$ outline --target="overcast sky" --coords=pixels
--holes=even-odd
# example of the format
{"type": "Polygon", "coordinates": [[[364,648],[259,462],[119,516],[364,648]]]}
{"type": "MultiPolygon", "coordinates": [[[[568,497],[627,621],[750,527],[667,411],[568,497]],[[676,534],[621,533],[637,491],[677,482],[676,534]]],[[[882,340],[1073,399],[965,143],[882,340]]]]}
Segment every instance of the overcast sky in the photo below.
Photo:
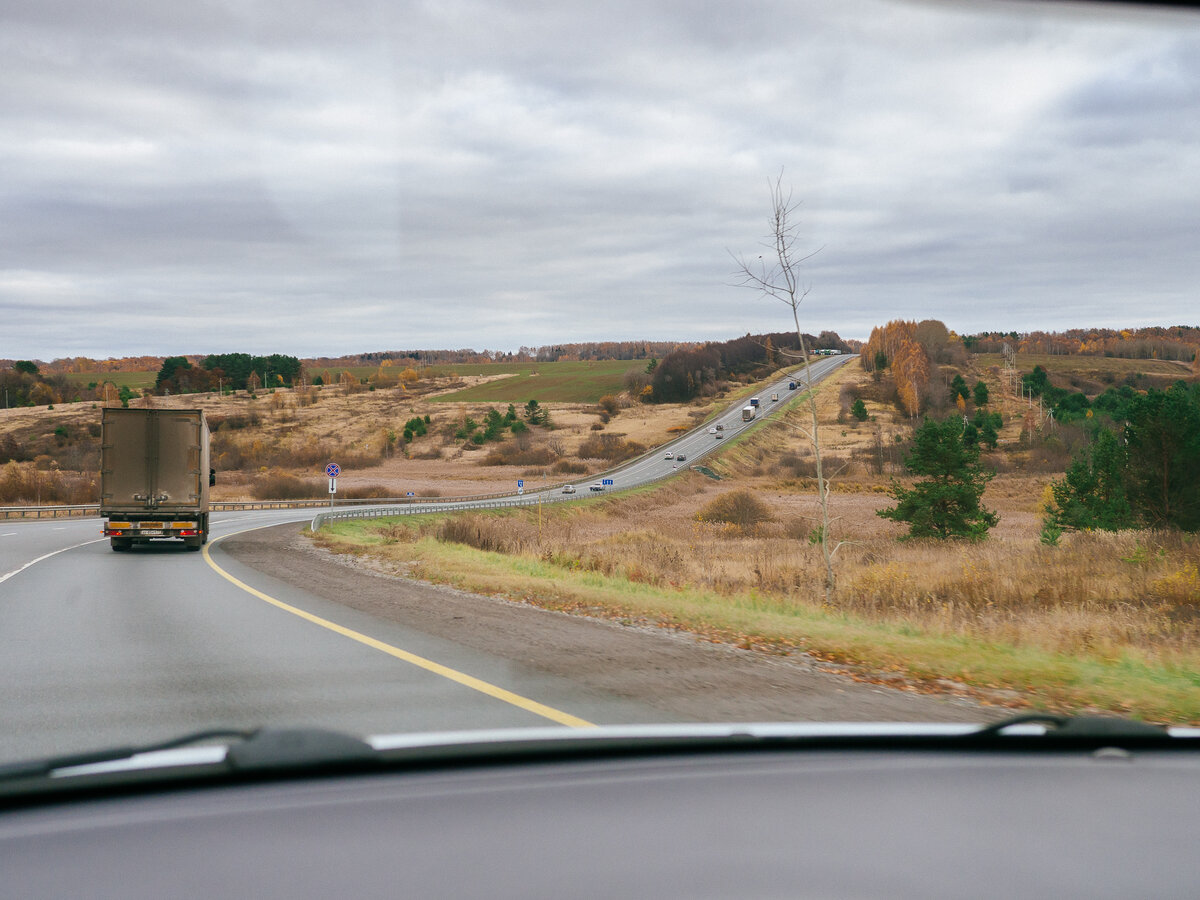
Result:
{"type": "Polygon", "coordinates": [[[0,359],[244,351],[304,356],[405,348],[494,348],[602,339],[711,340],[792,327],[787,309],[737,286],[731,253],[756,257],[768,227],[768,182],[782,171],[796,198],[809,262],[802,325],[860,338],[890,318],[939,318],[958,331],[1200,323],[1200,14],[1074,9],[1047,14],[1033,5],[900,3],[881,0],[573,3],[368,0],[261,2],[254,0],[6,0],[0,7],[0,359]]]}

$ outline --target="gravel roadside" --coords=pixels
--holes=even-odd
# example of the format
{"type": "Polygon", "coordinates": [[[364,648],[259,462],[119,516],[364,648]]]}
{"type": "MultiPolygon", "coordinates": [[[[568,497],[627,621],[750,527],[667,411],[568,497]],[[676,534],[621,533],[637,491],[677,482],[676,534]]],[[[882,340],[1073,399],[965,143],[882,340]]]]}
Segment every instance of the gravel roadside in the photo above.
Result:
{"type": "Polygon", "coordinates": [[[662,711],[665,721],[991,721],[1008,712],[953,693],[933,695],[871,682],[869,674],[845,672],[801,653],[780,656],[713,643],[690,634],[541,609],[537,607],[374,571],[357,560],[314,547],[294,523],[242,533],[221,542],[221,549],[248,566],[318,596],[414,629],[621,697],[662,711]]]}

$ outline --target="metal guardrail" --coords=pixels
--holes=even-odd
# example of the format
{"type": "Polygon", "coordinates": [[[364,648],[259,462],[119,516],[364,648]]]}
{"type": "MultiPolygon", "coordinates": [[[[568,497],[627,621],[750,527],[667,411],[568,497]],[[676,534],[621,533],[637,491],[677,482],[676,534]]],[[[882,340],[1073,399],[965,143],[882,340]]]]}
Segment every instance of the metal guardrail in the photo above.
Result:
{"type": "Polygon", "coordinates": [[[432,503],[429,498],[425,498],[423,503],[394,506],[383,505],[357,509],[337,509],[333,511],[318,513],[310,523],[310,530],[317,532],[325,522],[355,519],[382,518],[403,515],[478,509],[489,509],[532,506],[542,503],[558,502],[575,498],[574,494],[562,495],[544,493],[525,496],[507,495],[503,498],[481,499],[462,499],[458,500],[440,499],[432,503]]]}
{"type": "MultiPolygon", "coordinates": [[[[401,515],[464,510],[530,506],[542,502],[548,503],[579,499],[576,494],[559,494],[563,484],[536,488],[530,495],[518,496],[509,493],[490,499],[479,497],[451,499],[416,498],[417,502],[399,506],[390,506],[384,503],[356,510],[343,509],[335,511],[318,513],[310,523],[310,530],[317,532],[325,522],[355,519],[378,518],[401,515]]],[[[615,476],[627,469],[661,452],[662,447],[657,447],[592,477],[596,479],[615,476]]],[[[798,390],[784,402],[773,408],[764,409],[763,416],[749,424],[756,425],[766,420],[771,414],[788,407],[795,398],[802,396],[803,391],[798,390]]],[[[670,443],[677,442],[708,428],[705,421],[673,439],[670,443]]],[[[622,484],[622,488],[635,487],[659,479],[656,477],[628,484],[622,484]]],[[[714,445],[697,456],[701,458],[716,449],[714,445]]],[[[790,377],[800,377],[795,372],[790,377]]],[[[591,496],[585,492],[582,497],[591,496]]]]}
{"type": "MultiPolygon", "coordinates": [[[[317,514],[310,525],[315,532],[326,521],[359,518],[373,518],[436,511],[530,506],[542,502],[556,502],[575,498],[574,494],[561,495],[557,492],[569,482],[557,482],[538,487],[528,495],[514,495],[509,491],[459,497],[416,497],[347,499],[339,501],[331,508],[327,499],[239,501],[213,501],[209,507],[215,511],[237,511],[318,508],[329,510],[317,514]]],[[[99,504],[0,507],[0,520],[98,516],[99,504]]],[[[660,452],[661,448],[653,448],[608,470],[593,477],[598,478],[615,475],[660,452]]],[[[706,421],[673,438],[677,442],[708,427],[706,421]]],[[[760,421],[791,403],[784,402],[774,409],[766,411],[760,421]]]]}
{"type": "Polygon", "coordinates": [[[86,505],[62,506],[0,507],[0,520],[9,519],[38,518],[56,518],[77,516],[84,517],[98,515],[98,504],[90,504],[86,505]]]}
{"type": "MultiPolygon", "coordinates": [[[[374,507],[385,505],[395,508],[400,508],[419,505],[468,503],[513,498],[512,492],[497,492],[486,494],[446,497],[357,498],[337,501],[332,510],[339,511],[351,507],[374,507]]],[[[99,517],[99,504],[20,506],[0,507],[0,520],[78,517],[99,517]]],[[[331,509],[330,501],[318,499],[295,500],[215,501],[209,504],[212,511],[235,511],[301,509],[331,509]]],[[[553,490],[564,486],[560,483],[547,485],[543,490],[553,490]]]]}

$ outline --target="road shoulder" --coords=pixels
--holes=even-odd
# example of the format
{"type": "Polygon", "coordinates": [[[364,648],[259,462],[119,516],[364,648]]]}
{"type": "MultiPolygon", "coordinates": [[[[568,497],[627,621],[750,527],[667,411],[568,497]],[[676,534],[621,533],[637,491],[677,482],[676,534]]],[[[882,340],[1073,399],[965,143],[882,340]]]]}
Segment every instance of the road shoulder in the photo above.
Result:
{"type": "Polygon", "coordinates": [[[249,567],[327,600],[446,640],[651,707],[662,712],[665,721],[985,721],[1003,716],[1003,708],[984,706],[964,696],[927,694],[873,683],[799,653],[779,656],[712,642],[690,634],[554,611],[374,571],[357,560],[313,546],[294,523],[249,531],[222,541],[222,550],[249,567]]]}

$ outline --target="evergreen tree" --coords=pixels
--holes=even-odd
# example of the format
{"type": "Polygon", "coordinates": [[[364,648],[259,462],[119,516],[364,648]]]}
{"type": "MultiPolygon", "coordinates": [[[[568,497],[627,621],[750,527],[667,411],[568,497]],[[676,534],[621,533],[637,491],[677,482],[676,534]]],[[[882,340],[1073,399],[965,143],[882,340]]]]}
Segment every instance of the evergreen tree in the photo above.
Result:
{"type": "Polygon", "coordinates": [[[978,379],[973,389],[973,396],[974,404],[978,407],[987,405],[989,401],[989,391],[986,383],[978,379]]]}
{"type": "Polygon", "coordinates": [[[191,369],[191,364],[184,356],[174,356],[165,359],[156,377],[155,387],[156,391],[161,389],[163,383],[168,381],[176,374],[176,370],[181,369],[191,369]]]}
{"type": "Polygon", "coordinates": [[[963,439],[963,424],[960,417],[952,417],[940,423],[927,418],[916,431],[913,448],[904,462],[911,473],[928,477],[907,490],[894,481],[890,492],[897,505],[877,512],[881,517],[909,524],[909,537],[983,539],[990,528],[998,523],[998,515],[982,506],[980,501],[987,483],[995,473],[983,471],[978,462],[978,446],[967,446],[963,439]]]}
{"type": "Polygon", "coordinates": [[[1175,527],[1187,531],[1200,530],[1200,427],[1200,386],[1178,382],[1166,391],[1151,389],[1130,404],[1125,435],[1128,446],[1126,485],[1131,505],[1145,524],[1154,527],[1175,527]]]}
{"type": "Polygon", "coordinates": [[[1100,429],[1088,451],[1075,459],[1062,480],[1051,484],[1054,508],[1046,520],[1057,528],[1094,529],[1113,531],[1134,527],[1134,515],[1126,494],[1124,475],[1126,463],[1126,448],[1110,430],[1100,429]]]}

